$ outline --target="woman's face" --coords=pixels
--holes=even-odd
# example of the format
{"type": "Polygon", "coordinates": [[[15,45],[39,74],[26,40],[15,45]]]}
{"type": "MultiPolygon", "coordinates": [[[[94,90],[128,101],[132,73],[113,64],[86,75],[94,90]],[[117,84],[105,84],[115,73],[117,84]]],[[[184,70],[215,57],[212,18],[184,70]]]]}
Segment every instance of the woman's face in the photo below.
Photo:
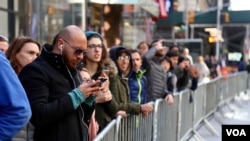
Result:
{"type": "Polygon", "coordinates": [[[100,62],[102,57],[103,46],[102,42],[99,38],[95,37],[94,37],[90,39],[89,39],[87,43],[87,49],[88,53],[87,56],[88,60],[95,62],[100,62]]]}
{"type": "Polygon", "coordinates": [[[18,61],[21,68],[22,68],[33,61],[38,57],[39,53],[40,53],[39,48],[37,44],[33,43],[29,42],[31,43],[25,43],[23,47],[21,49],[16,55],[16,57],[18,61]]]}
{"type": "Polygon", "coordinates": [[[178,58],[178,56],[174,56],[169,58],[171,62],[173,67],[175,67],[178,63],[179,56],[178,58]]]}
{"type": "Polygon", "coordinates": [[[161,62],[161,65],[165,71],[169,71],[170,67],[170,63],[168,61],[164,60],[161,62]]]}
{"type": "Polygon", "coordinates": [[[123,52],[117,59],[117,62],[118,66],[122,73],[126,73],[126,72],[129,68],[129,63],[130,57],[127,53],[123,52]]]}

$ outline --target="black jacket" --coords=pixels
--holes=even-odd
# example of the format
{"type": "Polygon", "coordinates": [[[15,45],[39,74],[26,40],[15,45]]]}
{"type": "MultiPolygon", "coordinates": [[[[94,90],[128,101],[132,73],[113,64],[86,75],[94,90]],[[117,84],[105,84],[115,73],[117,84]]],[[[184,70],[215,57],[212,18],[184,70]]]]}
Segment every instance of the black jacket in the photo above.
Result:
{"type": "Polygon", "coordinates": [[[20,79],[25,89],[29,99],[32,111],[31,123],[35,126],[34,137],[34,141],[88,141],[88,126],[87,122],[91,115],[93,108],[83,104],[75,110],[71,99],[68,93],[78,86],[81,82],[81,78],[77,70],[71,70],[67,69],[65,64],[63,63],[61,55],[56,54],[52,53],[52,46],[45,43],[43,50],[41,54],[35,61],[23,68],[19,76],[20,79]]]}

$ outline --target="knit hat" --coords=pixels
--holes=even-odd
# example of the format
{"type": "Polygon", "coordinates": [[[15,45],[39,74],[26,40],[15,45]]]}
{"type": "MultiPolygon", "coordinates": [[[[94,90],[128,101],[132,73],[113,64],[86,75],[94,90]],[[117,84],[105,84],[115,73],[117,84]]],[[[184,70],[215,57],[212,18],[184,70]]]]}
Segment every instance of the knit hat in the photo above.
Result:
{"type": "Polygon", "coordinates": [[[85,35],[87,38],[88,39],[89,39],[93,36],[95,36],[99,37],[102,42],[103,42],[103,38],[99,33],[92,31],[87,31],[86,30],[85,35]]]}
{"type": "Polygon", "coordinates": [[[121,56],[122,53],[125,53],[129,55],[129,53],[127,49],[125,48],[120,48],[119,50],[118,48],[116,59],[120,56],[121,56]]]}

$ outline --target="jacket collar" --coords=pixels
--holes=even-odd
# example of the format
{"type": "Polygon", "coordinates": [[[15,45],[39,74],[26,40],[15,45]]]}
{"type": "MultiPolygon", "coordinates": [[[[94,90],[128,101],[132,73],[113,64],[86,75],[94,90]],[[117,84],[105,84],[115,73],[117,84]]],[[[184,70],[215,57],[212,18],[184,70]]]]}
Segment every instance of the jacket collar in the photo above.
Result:
{"type": "MultiPolygon", "coordinates": [[[[47,61],[52,66],[61,72],[66,73],[67,73],[67,67],[65,63],[63,61],[62,55],[58,54],[52,52],[53,48],[53,45],[47,44],[48,43],[44,44],[41,54],[41,57],[47,61]]],[[[76,73],[76,69],[72,70],[73,69],[69,70],[72,74],[76,73]]]]}

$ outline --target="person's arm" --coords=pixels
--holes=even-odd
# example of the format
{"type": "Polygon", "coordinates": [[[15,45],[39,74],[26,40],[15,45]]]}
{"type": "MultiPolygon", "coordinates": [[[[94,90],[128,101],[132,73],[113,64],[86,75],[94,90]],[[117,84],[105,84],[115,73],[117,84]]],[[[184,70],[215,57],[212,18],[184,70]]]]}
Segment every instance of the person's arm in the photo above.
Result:
{"type": "Polygon", "coordinates": [[[157,50],[157,48],[155,47],[151,47],[148,51],[148,52],[144,54],[143,58],[146,58],[148,60],[152,59],[152,58],[155,54],[157,50]]]}
{"type": "Polygon", "coordinates": [[[191,79],[191,85],[190,89],[194,91],[195,90],[197,89],[198,85],[199,73],[197,69],[197,67],[196,69],[193,65],[191,68],[190,66],[189,72],[191,79]]]}
{"type": "MultiPolygon", "coordinates": [[[[91,87],[98,81],[91,82],[88,84],[83,83],[73,90],[69,90],[72,88],[69,86],[65,85],[66,81],[64,81],[63,75],[58,75],[58,76],[57,80],[52,81],[53,77],[49,76],[46,68],[41,68],[40,64],[29,64],[25,67],[24,67],[19,75],[19,78],[28,96],[32,111],[31,123],[36,127],[41,127],[49,125],[52,123],[55,123],[71,114],[83,103],[89,98],[91,98],[90,94],[93,94],[92,91],[96,87],[91,87]],[[57,85],[51,84],[55,82],[59,83],[58,79],[62,79],[61,84],[57,85]],[[57,96],[57,98],[52,101],[50,99],[51,96],[57,96]],[[59,89],[60,86],[64,87],[63,89],[59,89]]],[[[91,108],[90,105],[86,108],[91,108]]],[[[90,99],[90,104],[91,103],[92,99],[90,99]]],[[[97,89],[98,91],[98,86],[97,89]]]]}
{"type": "Polygon", "coordinates": [[[3,140],[11,140],[11,138],[17,134],[28,122],[31,116],[31,111],[28,99],[27,98],[26,94],[17,76],[6,58],[2,52],[0,54],[0,67],[1,65],[0,74],[0,91],[1,95],[0,102],[0,139],[3,140]]]}
{"type": "Polygon", "coordinates": [[[142,68],[146,70],[147,70],[147,74],[150,70],[150,66],[151,66],[150,62],[154,56],[158,49],[157,47],[152,47],[148,50],[149,51],[145,53],[142,58],[143,59],[142,64],[142,68]]]}

